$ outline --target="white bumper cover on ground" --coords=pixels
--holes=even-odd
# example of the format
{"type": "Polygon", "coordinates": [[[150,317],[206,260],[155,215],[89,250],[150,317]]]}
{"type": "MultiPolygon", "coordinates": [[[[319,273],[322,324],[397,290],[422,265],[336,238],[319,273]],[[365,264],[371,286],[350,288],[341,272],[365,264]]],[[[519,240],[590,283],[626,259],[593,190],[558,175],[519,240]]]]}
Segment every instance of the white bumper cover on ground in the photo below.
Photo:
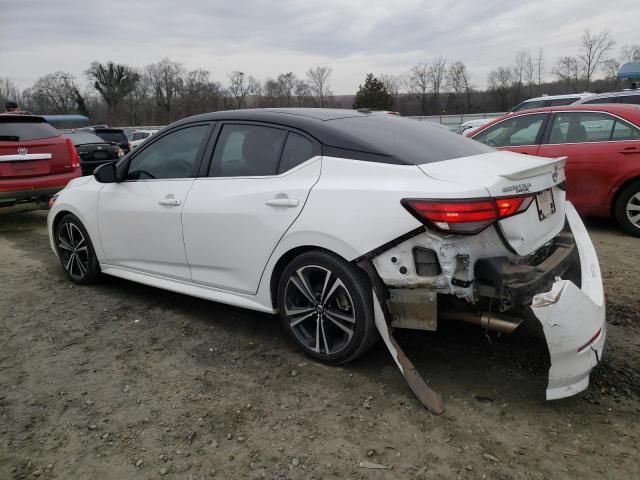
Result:
{"type": "Polygon", "coordinates": [[[548,386],[546,393],[547,400],[558,399],[574,395],[586,389],[589,383],[589,375],[594,366],[601,360],[606,334],[604,295],[600,269],[595,249],[583,224],[573,205],[566,202],[566,216],[578,249],[580,261],[582,287],[578,288],[575,284],[567,280],[557,280],[550,291],[533,297],[532,311],[541,322],[548,346],[551,364],[548,386]]]}

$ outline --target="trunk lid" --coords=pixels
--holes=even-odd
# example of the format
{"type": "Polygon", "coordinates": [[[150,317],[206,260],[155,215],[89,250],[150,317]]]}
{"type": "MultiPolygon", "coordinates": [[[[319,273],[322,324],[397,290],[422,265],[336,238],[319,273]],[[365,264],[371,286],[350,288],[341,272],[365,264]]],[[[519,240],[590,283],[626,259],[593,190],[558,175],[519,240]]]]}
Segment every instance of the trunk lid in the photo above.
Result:
{"type": "Polygon", "coordinates": [[[520,255],[528,255],[552,239],[562,230],[565,220],[565,190],[559,186],[565,181],[564,165],[567,157],[551,159],[502,151],[497,151],[484,154],[421,165],[418,166],[427,176],[445,182],[476,189],[480,187],[485,189],[488,197],[511,197],[531,194],[534,198],[527,211],[502,219],[498,223],[504,240],[520,255]]]}
{"type": "Polygon", "coordinates": [[[72,169],[72,158],[69,146],[64,138],[49,124],[41,117],[26,115],[0,115],[0,179],[30,177],[61,173],[66,173],[72,169]]]}

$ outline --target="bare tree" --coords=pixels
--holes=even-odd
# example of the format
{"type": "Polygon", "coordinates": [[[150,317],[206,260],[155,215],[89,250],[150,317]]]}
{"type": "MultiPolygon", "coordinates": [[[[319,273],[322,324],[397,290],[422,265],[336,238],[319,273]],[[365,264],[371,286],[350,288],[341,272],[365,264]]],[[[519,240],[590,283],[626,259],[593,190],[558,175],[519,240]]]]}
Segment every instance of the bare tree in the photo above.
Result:
{"type": "Polygon", "coordinates": [[[537,56],[534,61],[535,65],[537,79],[537,83],[539,90],[542,84],[542,80],[545,74],[544,52],[542,48],[540,48],[537,56]]]}
{"type": "Polygon", "coordinates": [[[504,111],[508,109],[508,100],[510,92],[514,82],[513,70],[510,68],[505,66],[501,66],[489,73],[488,78],[489,90],[495,98],[498,106],[501,111],[504,111]]]}
{"type": "Polygon", "coordinates": [[[534,58],[528,53],[524,66],[524,80],[528,88],[528,97],[530,98],[534,96],[534,87],[536,83],[536,62],[534,58]]]}
{"type": "Polygon", "coordinates": [[[467,112],[471,112],[471,99],[470,95],[471,91],[470,76],[465,64],[460,61],[458,61],[451,64],[447,70],[446,79],[446,86],[454,91],[458,95],[464,94],[466,98],[466,108],[467,112]]]}
{"type": "Polygon", "coordinates": [[[431,90],[433,94],[432,101],[437,112],[440,112],[440,101],[439,97],[443,84],[445,78],[447,62],[446,58],[442,57],[438,57],[430,64],[428,71],[428,79],[431,90]]]}
{"type": "Polygon", "coordinates": [[[75,79],[70,73],[59,71],[39,78],[35,83],[30,91],[33,100],[39,113],[60,114],[67,114],[73,111],[77,108],[77,99],[81,96],[75,84],[75,79]]]}
{"type": "Polygon", "coordinates": [[[304,80],[300,79],[296,79],[294,89],[294,93],[296,100],[297,107],[301,107],[310,104],[309,100],[311,99],[312,95],[311,91],[308,84],[304,80]]]}
{"type": "Polygon", "coordinates": [[[621,48],[621,59],[622,63],[640,62],[640,44],[635,44],[633,45],[626,45],[621,48]]]}
{"type": "Polygon", "coordinates": [[[248,75],[241,71],[234,71],[228,74],[229,84],[229,91],[235,99],[237,103],[237,108],[240,109],[246,106],[246,96],[257,93],[258,87],[258,83],[252,76],[248,75]]]}
{"type": "Polygon", "coordinates": [[[552,72],[559,80],[564,82],[571,88],[573,92],[578,92],[581,78],[580,77],[580,70],[579,61],[576,57],[570,56],[563,56],[558,59],[554,67],[552,72]]]}
{"type": "Polygon", "coordinates": [[[621,65],[620,61],[614,58],[610,58],[602,62],[601,68],[604,73],[607,79],[613,81],[617,82],[617,73],[621,65]]]}
{"type": "Polygon", "coordinates": [[[306,73],[308,86],[313,95],[316,99],[319,107],[324,107],[328,102],[328,98],[333,95],[329,85],[329,78],[332,72],[331,67],[325,67],[317,66],[314,68],[310,68],[306,73]]]}
{"type": "Polygon", "coordinates": [[[392,108],[398,110],[398,98],[401,86],[398,77],[394,75],[388,74],[380,74],[377,78],[381,81],[385,88],[392,98],[392,108]]]}
{"type": "Polygon", "coordinates": [[[165,111],[167,119],[170,122],[174,120],[175,115],[174,106],[180,94],[184,84],[185,69],[181,63],[175,62],[166,58],[155,64],[152,64],[146,67],[146,74],[153,93],[156,104],[165,111]]]}
{"type": "Polygon", "coordinates": [[[519,103],[522,97],[522,92],[528,66],[531,62],[531,57],[528,51],[524,50],[519,50],[516,54],[513,65],[515,93],[514,103],[519,103]]]}
{"type": "Polygon", "coordinates": [[[184,79],[184,83],[179,101],[181,114],[185,116],[219,110],[222,104],[222,88],[219,82],[211,81],[209,71],[202,69],[197,69],[187,73],[184,79]]]}
{"type": "Polygon", "coordinates": [[[410,71],[411,87],[412,91],[416,92],[420,97],[421,115],[427,115],[427,94],[430,85],[429,80],[429,64],[425,62],[426,63],[420,63],[414,66],[410,71]]]}
{"type": "Polygon", "coordinates": [[[117,64],[111,61],[104,64],[97,62],[93,62],[90,67],[85,73],[94,89],[98,91],[104,100],[110,112],[115,112],[126,96],[130,94],[135,88],[140,76],[135,70],[125,65],[117,64]]]}
{"type": "Polygon", "coordinates": [[[8,78],[0,79],[0,108],[4,107],[5,102],[10,101],[17,102],[20,107],[22,107],[22,93],[14,82],[8,78]]]}
{"type": "Polygon", "coordinates": [[[601,63],[605,58],[606,54],[614,47],[615,41],[610,36],[609,31],[603,31],[599,33],[592,33],[588,28],[583,32],[581,51],[578,57],[580,64],[581,73],[584,78],[584,90],[588,91],[592,77],[601,63]]]}

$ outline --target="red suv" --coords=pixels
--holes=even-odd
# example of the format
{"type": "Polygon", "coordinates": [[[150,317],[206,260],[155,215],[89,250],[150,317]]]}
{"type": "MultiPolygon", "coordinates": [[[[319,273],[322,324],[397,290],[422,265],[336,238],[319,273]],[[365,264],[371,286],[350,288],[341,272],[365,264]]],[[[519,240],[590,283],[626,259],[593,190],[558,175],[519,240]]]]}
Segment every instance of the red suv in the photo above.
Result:
{"type": "Polygon", "coordinates": [[[80,162],[73,141],[64,137],[42,117],[30,115],[0,114],[0,207],[13,205],[20,202],[47,201],[50,196],[63,188],[71,180],[81,175],[80,162]]]}
{"type": "Polygon", "coordinates": [[[473,139],[494,147],[521,153],[552,158],[566,156],[567,196],[581,214],[588,216],[614,217],[623,229],[632,235],[640,236],[640,106],[617,104],[600,104],[596,105],[577,105],[543,108],[515,113],[501,117],[483,126],[471,135],[473,139]]]}

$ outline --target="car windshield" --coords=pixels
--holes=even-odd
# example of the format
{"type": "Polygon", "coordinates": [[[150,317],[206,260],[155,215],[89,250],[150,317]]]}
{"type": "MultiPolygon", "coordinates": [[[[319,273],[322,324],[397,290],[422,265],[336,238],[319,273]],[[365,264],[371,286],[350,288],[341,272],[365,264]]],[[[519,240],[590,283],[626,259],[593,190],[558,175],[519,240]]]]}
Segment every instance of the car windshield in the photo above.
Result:
{"type": "Polygon", "coordinates": [[[41,118],[33,118],[16,116],[12,118],[9,116],[0,116],[0,141],[22,141],[35,140],[55,137],[59,136],[58,131],[52,126],[41,118]]]}
{"type": "Polygon", "coordinates": [[[72,139],[75,145],[105,143],[105,140],[101,138],[96,135],[89,133],[69,133],[65,135],[72,139]]]}
{"type": "Polygon", "coordinates": [[[476,155],[494,151],[490,147],[440,128],[431,128],[419,121],[391,115],[371,115],[337,119],[329,121],[344,134],[350,136],[355,140],[366,143],[372,153],[377,153],[394,157],[398,159],[403,163],[417,165],[442,161],[450,159],[476,155]]]}

